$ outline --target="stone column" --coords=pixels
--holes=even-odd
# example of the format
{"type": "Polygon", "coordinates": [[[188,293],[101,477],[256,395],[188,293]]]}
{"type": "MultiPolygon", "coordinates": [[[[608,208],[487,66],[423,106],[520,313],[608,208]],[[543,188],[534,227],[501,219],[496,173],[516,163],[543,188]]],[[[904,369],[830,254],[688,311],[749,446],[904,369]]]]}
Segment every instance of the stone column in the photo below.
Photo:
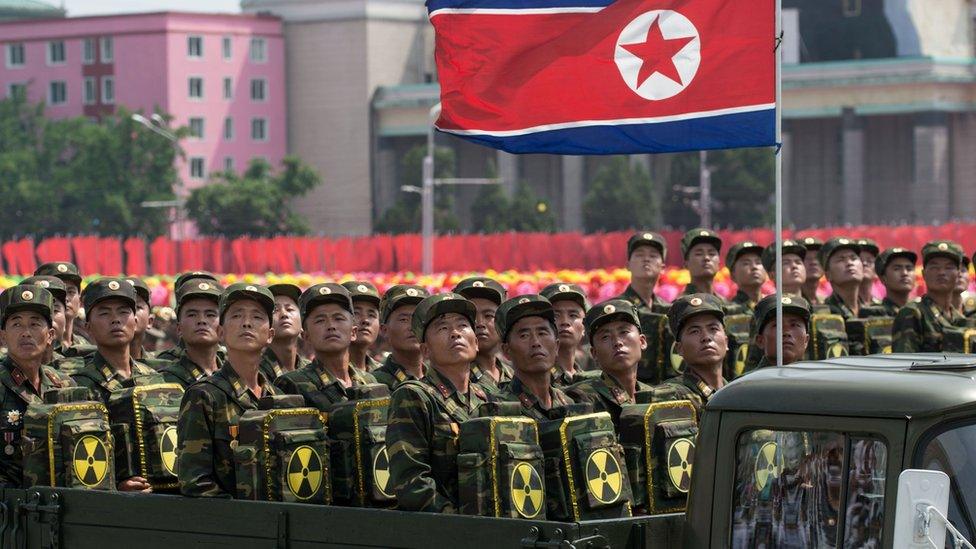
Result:
{"type": "Polygon", "coordinates": [[[912,221],[919,223],[940,223],[946,221],[950,214],[950,166],[948,117],[943,113],[922,113],[917,115],[913,132],[914,142],[914,177],[911,196],[907,197],[912,201],[912,221]]]}
{"type": "Polygon", "coordinates": [[[562,231],[583,231],[583,224],[582,207],[585,169],[584,156],[561,156],[562,167],[562,227],[562,231]]]}
{"type": "Polygon", "coordinates": [[[859,118],[851,108],[845,108],[842,115],[841,144],[841,162],[842,202],[841,217],[844,224],[863,225],[864,195],[865,180],[864,173],[864,131],[859,118]]]}
{"type": "Polygon", "coordinates": [[[504,181],[503,186],[510,197],[514,191],[520,178],[519,161],[518,156],[498,150],[497,153],[497,165],[498,177],[504,181]]]}

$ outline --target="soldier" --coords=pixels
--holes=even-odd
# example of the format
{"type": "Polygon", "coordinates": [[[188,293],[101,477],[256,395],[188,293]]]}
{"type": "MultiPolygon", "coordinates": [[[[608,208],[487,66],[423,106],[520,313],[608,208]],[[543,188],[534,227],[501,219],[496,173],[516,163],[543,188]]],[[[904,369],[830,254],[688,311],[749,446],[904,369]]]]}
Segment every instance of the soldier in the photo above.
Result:
{"type": "Polygon", "coordinates": [[[333,405],[350,399],[349,388],[377,382],[375,378],[367,372],[355,368],[350,361],[350,345],[356,334],[356,327],[351,296],[344,286],[330,283],[314,285],[301,294],[299,302],[306,338],[315,351],[315,360],[298,370],[286,373],[275,381],[275,385],[285,393],[301,395],[307,405],[322,411],[329,411],[333,405]]]}
{"type": "Polygon", "coordinates": [[[81,277],[77,266],[69,262],[51,262],[40,265],[33,274],[37,276],[55,276],[65,283],[66,293],[65,328],[61,345],[66,348],[78,345],[88,345],[92,344],[87,338],[75,333],[74,322],[78,315],[81,304],[81,277]]]}
{"type": "Polygon", "coordinates": [[[756,304],[762,298],[761,289],[767,278],[766,272],[762,264],[763,247],[755,243],[747,241],[733,245],[729,250],[726,257],[726,265],[729,269],[732,281],[737,285],[738,291],[732,299],[726,309],[727,314],[752,314],[756,304]]]}
{"type": "MultiPolygon", "coordinates": [[[[976,318],[976,296],[971,295],[965,299],[963,303],[963,311],[966,316],[971,319],[976,318]]],[[[972,257],[972,262],[976,264],[976,252],[972,257]]]]}
{"type": "MultiPolygon", "coordinates": [[[[799,296],[782,296],[783,316],[783,365],[795,363],[803,358],[809,341],[808,327],[812,311],[807,301],[799,296]]],[[[756,334],[756,343],[764,354],[757,367],[775,366],[777,362],[776,327],[776,295],[771,295],[762,299],[757,306],[753,322],[752,332],[756,334]]]]}
{"type": "Polygon", "coordinates": [[[584,321],[591,348],[591,354],[600,366],[601,373],[599,377],[586,379],[566,389],[568,397],[578,402],[591,403],[597,412],[605,411],[610,414],[615,426],[618,424],[622,406],[636,403],[636,392],[650,391],[651,387],[637,380],[637,370],[641,355],[647,344],[646,339],[640,328],[640,322],[636,310],[630,302],[613,298],[591,307],[587,313],[584,321]]]}
{"type": "Polygon", "coordinates": [[[864,275],[863,266],[860,256],[860,247],[856,241],[842,237],[836,237],[828,240],[821,248],[818,253],[818,258],[832,289],[832,294],[824,301],[829,307],[832,314],[840,315],[845,321],[858,318],[860,310],[860,302],[859,297],[860,285],[864,275]]]}
{"type": "Polygon", "coordinates": [[[715,294],[713,288],[714,277],[718,274],[722,241],[715,232],[702,228],[696,228],[685,233],[681,241],[682,254],[692,282],[684,288],[683,295],[706,293],[714,295],[724,303],[724,299],[715,294]]]}
{"type": "Polygon", "coordinates": [[[227,348],[227,361],[212,375],[190,386],[182,400],[177,430],[178,444],[177,469],[181,493],[186,496],[233,498],[237,486],[233,454],[237,444],[238,423],[244,411],[257,409],[261,396],[280,394],[259,370],[263,352],[273,339],[274,297],[266,287],[241,283],[229,285],[220,296],[218,319],[220,336],[227,348]]]}
{"type": "MultiPolygon", "coordinates": [[[[216,276],[211,273],[204,271],[191,271],[182,273],[175,279],[173,287],[174,291],[178,293],[179,289],[184,287],[186,283],[192,280],[200,280],[220,286],[219,281],[216,276]]],[[[156,354],[156,358],[162,360],[174,361],[179,360],[181,354],[184,346],[182,341],[178,341],[177,345],[169,349],[164,350],[156,354]]],[[[180,295],[176,295],[177,303],[180,295]]]]}
{"type": "Polygon", "coordinates": [[[875,270],[875,265],[876,259],[880,252],[878,245],[873,239],[867,238],[861,238],[856,241],[860,248],[860,256],[862,261],[864,274],[859,291],[859,300],[862,305],[880,305],[880,301],[875,299],[873,295],[873,289],[875,281],[879,278],[875,270]]]}
{"type": "Polygon", "coordinates": [[[386,291],[380,307],[381,333],[391,346],[391,352],[381,367],[371,372],[378,382],[386,384],[392,392],[396,385],[409,379],[421,379],[425,374],[425,367],[420,344],[412,329],[412,316],[417,304],[430,295],[422,286],[408,285],[394,285],[386,291]]]}
{"type": "Polygon", "coordinates": [[[652,312],[660,314],[666,314],[669,304],[654,293],[655,288],[665,265],[667,250],[666,240],[660,234],[652,232],[644,232],[632,235],[628,240],[627,248],[628,256],[627,268],[631,276],[631,280],[626,290],[616,298],[629,301],[637,308],[639,314],[652,312]]]}
{"type": "Polygon", "coordinates": [[[215,282],[205,279],[189,280],[177,290],[177,330],[184,347],[177,360],[161,371],[165,381],[171,383],[179,383],[185,390],[194,383],[210,376],[220,368],[222,361],[218,353],[219,341],[219,300],[223,289],[215,282]]]}
{"type": "Polygon", "coordinates": [[[819,252],[823,245],[823,241],[815,237],[806,237],[801,240],[807,252],[804,259],[804,264],[806,271],[806,278],[801,295],[813,306],[822,303],[817,294],[821,279],[824,277],[824,270],[819,261],[819,252]]]}
{"type": "Polygon", "coordinates": [[[479,406],[489,400],[482,387],[470,381],[470,370],[477,353],[477,339],[473,328],[478,311],[472,303],[457,293],[444,293],[425,298],[416,308],[413,315],[412,327],[430,367],[422,380],[405,380],[394,390],[391,400],[386,438],[390,459],[390,483],[394,488],[399,510],[456,513],[458,506],[458,480],[457,457],[460,424],[475,416],[479,406]]]}
{"type": "Polygon", "coordinates": [[[144,344],[147,331],[151,322],[150,293],[149,286],[139,277],[126,277],[125,280],[132,285],[136,292],[136,327],[134,337],[130,347],[130,352],[133,359],[145,363],[150,366],[159,365],[160,367],[165,366],[169,362],[153,363],[154,355],[145,349],[144,344]]]}
{"type": "Polygon", "coordinates": [[[358,369],[364,372],[372,372],[381,366],[370,354],[379,334],[380,325],[379,320],[380,295],[376,287],[368,281],[348,281],[342,284],[349,292],[352,298],[354,311],[354,318],[357,326],[356,337],[350,347],[350,358],[353,365],[358,369]]]}
{"type": "Polygon", "coordinates": [[[302,292],[299,287],[291,284],[282,283],[268,286],[269,290],[275,298],[276,310],[275,308],[273,327],[275,336],[271,344],[265,349],[261,363],[261,370],[267,380],[273,381],[285,373],[298,370],[308,365],[310,361],[300,354],[300,339],[302,335],[302,316],[300,312],[298,301],[302,292]]]}
{"type": "Polygon", "coordinates": [[[895,317],[900,309],[908,303],[910,296],[916,285],[915,268],[917,261],[917,254],[904,248],[898,247],[887,249],[876,257],[874,271],[885,287],[886,295],[881,302],[880,306],[885,316],[895,317]]]}
{"type": "Polygon", "coordinates": [[[583,344],[583,338],[585,333],[584,320],[588,304],[583,289],[576,284],[554,283],[543,288],[540,294],[549,300],[553,309],[555,323],[557,330],[558,349],[552,375],[553,384],[558,387],[567,387],[586,378],[598,375],[598,371],[585,371],[577,355],[583,344]]]}
{"type": "Polygon", "coordinates": [[[963,299],[963,294],[968,290],[969,284],[969,267],[970,259],[963,254],[962,261],[959,271],[959,275],[953,293],[953,305],[965,314],[965,305],[963,299]]]}
{"type": "Polygon", "coordinates": [[[943,240],[928,242],[922,249],[923,275],[927,292],[918,302],[910,302],[901,308],[895,318],[892,330],[892,352],[941,352],[943,347],[944,330],[963,322],[962,314],[952,305],[952,294],[958,279],[958,271],[962,262],[961,250],[955,243],[943,240]]]}
{"type": "Polygon", "coordinates": [[[51,313],[52,327],[55,332],[55,336],[45,355],[43,364],[51,364],[63,358],[62,351],[62,339],[66,326],[66,319],[65,315],[67,294],[64,282],[57,277],[40,275],[29,277],[23,280],[21,284],[39,286],[49,291],[54,298],[51,313]]]}
{"type": "Polygon", "coordinates": [[[499,308],[495,320],[505,354],[511,358],[515,372],[513,379],[500,398],[505,401],[520,402],[523,415],[541,422],[550,419],[549,411],[554,408],[574,403],[563,391],[553,386],[551,374],[554,368],[559,344],[556,337],[555,315],[552,304],[540,295],[525,295],[507,300],[499,308]]]}
{"type": "Polygon", "coordinates": [[[511,365],[501,357],[501,342],[494,323],[498,306],[507,298],[507,292],[503,286],[493,279],[485,277],[470,277],[459,282],[452,290],[471,301],[478,311],[474,327],[478,340],[478,355],[471,369],[472,380],[482,386],[489,394],[499,395],[506,384],[512,379],[513,371],[511,365]]]}
{"type": "Polygon", "coordinates": [[[3,452],[0,456],[0,488],[24,488],[21,440],[23,428],[23,418],[28,405],[41,403],[45,391],[75,385],[69,377],[44,364],[45,355],[52,345],[55,335],[52,323],[53,295],[47,290],[37,285],[18,285],[5,290],[0,296],[0,336],[9,350],[0,364],[0,431],[3,437],[3,452]]]}
{"type": "Polygon", "coordinates": [[[774,269],[776,256],[775,244],[764,248],[762,254],[762,262],[764,269],[770,278],[775,281],[777,276],[782,275],[782,288],[784,295],[801,296],[806,277],[805,258],[807,254],[806,248],[796,240],[786,239],[782,241],[782,264],[780,269],[774,269]]]}

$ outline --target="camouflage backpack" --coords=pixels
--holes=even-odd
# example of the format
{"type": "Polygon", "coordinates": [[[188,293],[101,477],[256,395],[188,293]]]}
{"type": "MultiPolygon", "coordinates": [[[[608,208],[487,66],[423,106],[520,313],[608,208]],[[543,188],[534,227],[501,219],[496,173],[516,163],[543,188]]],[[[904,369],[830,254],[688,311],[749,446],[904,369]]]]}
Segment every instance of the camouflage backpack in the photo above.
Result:
{"type": "Polygon", "coordinates": [[[638,367],[638,379],[643,382],[651,384],[658,384],[665,380],[679,375],[682,366],[680,357],[673,353],[673,339],[666,315],[654,313],[641,313],[640,317],[641,329],[647,340],[647,348],[643,351],[641,360],[638,367]]]}
{"type": "Polygon", "coordinates": [[[305,400],[299,395],[278,395],[263,397],[259,402],[259,409],[246,411],[240,418],[238,430],[238,445],[234,452],[238,499],[320,504],[331,504],[331,492],[329,472],[329,454],[325,428],[318,409],[301,407],[305,400]]]}
{"type": "Polygon", "coordinates": [[[181,385],[173,383],[166,384],[140,385],[111,394],[109,401],[109,413],[116,445],[115,458],[116,470],[119,480],[139,475],[146,478],[155,490],[171,490],[178,487],[178,480],[176,475],[177,423],[183,391],[181,385]]]}
{"type": "Polygon", "coordinates": [[[390,485],[389,458],[385,438],[390,397],[389,388],[383,384],[368,384],[354,387],[354,399],[335,405],[328,414],[332,481],[332,496],[335,503],[365,507],[387,507],[395,504],[395,496],[390,485]]]}
{"type": "Polygon", "coordinates": [[[976,329],[968,328],[944,328],[943,352],[972,353],[976,353],[976,329]]]}
{"type": "Polygon", "coordinates": [[[891,353],[893,317],[887,316],[874,316],[876,317],[852,319],[846,322],[846,329],[850,345],[851,355],[866,355],[884,353],[891,353]]]}
{"type": "Polygon", "coordinates": [[[843,317],[833,314],[815,314],[811,315],[811,330],[808,351],[810,360],[822,360],[850,354],[847,333],[843,317]]]}
{"type": "Polygon", "coordinates": [[[679,512],[684,512],[691,483],[692,467],[698,430],[695,409],[690,401],[679,400],[644,404],[627,405],[623,407],[620,418],[620,441],[623,447],[632,489],[634,505],[645,510],[650,515],[679,512]]]}
{"type": "Polygon", "coordinates": [[[89,400],[91,395],[86,388],[72,387],[45,392],[43,403],[29,405],[26,410],[23,423],[24,427],[23,446],[25,484],[29,486],[45,486],[115,491],[116,481],[114,459],[114,442],[110,427],[108,411],[102,403],[89,400]]]}
{"type": "Polygon", "coordinates": [[[728,351],[723,369],[723,375],[728,381],[745,374],[749,355],[751,347],[750,328],[752,320],[752,315],[746,314],[727,315],[724,320],[725,329],[728,339],[728,351]]]}

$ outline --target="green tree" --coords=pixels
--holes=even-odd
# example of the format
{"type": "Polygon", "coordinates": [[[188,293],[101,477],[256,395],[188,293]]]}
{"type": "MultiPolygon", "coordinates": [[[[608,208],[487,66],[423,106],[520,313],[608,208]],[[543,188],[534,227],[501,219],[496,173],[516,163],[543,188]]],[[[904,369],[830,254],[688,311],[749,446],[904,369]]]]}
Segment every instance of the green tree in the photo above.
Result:
{"type": "MultiPolygon", "coordinates": [[[[421,232],[422,215],[420,194],[411,192],[401,192],[396,204],[384,212],[374,226],[374,232],[397,234],[421,232]]],[[[461,225],[452,211],[453,198],[448,187],[435,187],[434,196],[434,220],[435,232],[442,233],[457,231],[461,225]]],[[[423,177],[423,160],[426,155],[426,146],[419,145],[407,151],[400,163],[399,180],[401,186],[422,187],[423,177]]],[[[454,177],[456,162],[454,151],[448,148],[436,147],[434,153],[435,178],[454,177]]]]}
{"type": "Polygon", "coordinates": [[[585,229],[589,232],[626,230],[635,228],[659,226],[661,220],[659,202],[651,179],[646,169],[639,165],[632,166],[627,157],[614,157],[609,163],[598,170],[584,199],[583,214],[585,229]]]}
{"type": "Polygon", "coordinates": [[[488,233],[512,231],[531,232],[550,232],[556,229],[556,221],[548,203],[537,196],[528,183],[523,181],[518,183],[513,196],[509,198],[501,185],[490,185],[483,187],[471,207],[471,217],[474,231],[488,233]]]}

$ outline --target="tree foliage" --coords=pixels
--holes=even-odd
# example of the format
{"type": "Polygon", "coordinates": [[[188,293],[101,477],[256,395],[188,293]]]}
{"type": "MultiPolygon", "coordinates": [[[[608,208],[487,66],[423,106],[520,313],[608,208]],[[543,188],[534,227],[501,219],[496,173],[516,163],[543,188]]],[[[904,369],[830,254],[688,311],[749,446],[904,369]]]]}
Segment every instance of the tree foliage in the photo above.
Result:
{"type": "MultiPolygon", "coordinates": [[[[394,234],[420,233],[422,221],[421,195],[415,192],[403,192],[399,194],[396,204],[385,211],[374,226],[374,232],[394,234]]],[[[435,232],[442,233],[457,231],[461,224],[452,212],[453,200],[448,187],[435,187],[434,196],[434,224],[435,232]]],[[[401,186],[422,187],[423,181],[423,160],[426,155],[426,146],[418,145],[407,152],[401,160],[398,180],[401,186]]],[[[455,152],[450,148],[436,147],[434,153],[435,178],[446,178],[454,176],[456,168],[455,152]]]]}
{"type": "Polygon", "coordinates": [[[511,231],[534,232],[553,232],[556,228],[556,220],[548,203],[537,196],[528,183],[523,181],[518,183],[511,199],[506,193],[502,185],[488,185],[482,188],[471,207],[471,218],[475,232],[490,233],[511,231]]]}
{"type": "Polygon", "coordinates": [[[661,221],[658,196],[647,170],[641,165],[631,165],[626,157],[614,157],[609,163],[598,170],[584,199],[583,208],[584,226],[587,232],[628,230],[636,228],[660,226],[661,221]]]}

